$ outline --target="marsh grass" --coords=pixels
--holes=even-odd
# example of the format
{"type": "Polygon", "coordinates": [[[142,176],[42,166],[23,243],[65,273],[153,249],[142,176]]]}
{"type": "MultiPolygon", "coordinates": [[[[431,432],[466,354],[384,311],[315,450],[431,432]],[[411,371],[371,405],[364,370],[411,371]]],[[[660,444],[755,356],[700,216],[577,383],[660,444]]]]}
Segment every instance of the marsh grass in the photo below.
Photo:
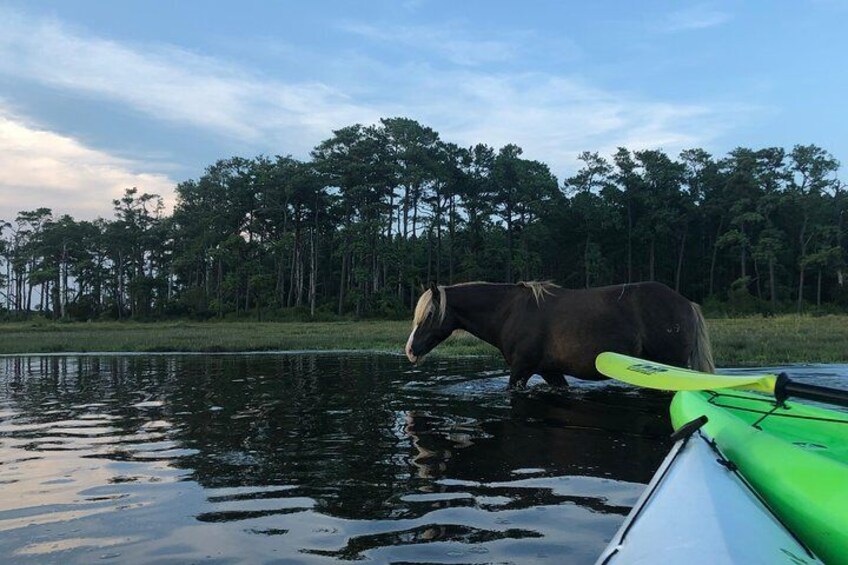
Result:
{"type": "MultiPolygon", "coordinates": [[[[308,323],[195,322],[143,323],[123,322],[58,323],[43,321],[0,324],[0,354],[74,352],[220,352],[298,350],[377,350],[401,354],[410,329],[409,321],[322,322],[308,323]]],[[[717,365],[722,366],[757,366],[790,363],[833,363],[848,362],[848,316],[822,316],[824,317],[794,316],[708,319],[717,365]]],[[[476,355],[500,355],[494,348],[463,332],[459,332],[432,353],[439,356],[476,355]]]]}
{"type": "MultiPolygon", "coordinates": [[[[144,323],[122,322],[60,323],[41,321],[0,324],[0,354],[73,352],[224,352],[294,350],[377,350],[402,354],[411,324],[407,321],[319,322],[314,323],[234,322],[216,323],[206,322],[144,323]]],[[[436,350],[440,355],[492,355],[498,352],[492,347],[463,332],[459,332],[436,350]]]]}
{"type": "Polygon", "coordinates": [[[708,320],[716,361],[719,366],[760,366],[793,363],[848,363],[848,315],[831,315],[818,317],[789,315],[775,317],[761,317],[708,320]]]}

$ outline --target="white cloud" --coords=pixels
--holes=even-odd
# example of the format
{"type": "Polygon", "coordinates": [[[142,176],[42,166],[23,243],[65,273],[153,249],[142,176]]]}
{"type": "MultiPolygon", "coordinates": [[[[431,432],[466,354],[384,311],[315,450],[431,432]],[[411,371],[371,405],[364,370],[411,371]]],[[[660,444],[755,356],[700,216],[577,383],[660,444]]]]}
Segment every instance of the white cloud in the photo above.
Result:
{"type": "Polygon", "coordinates": [[[749,106],[724,106],[718,108],[700,104],[678,104],[643,100],[631,94],[604,91],[577,79],[550,76],[538,73],[526,73],[518,75],[493,75],[470,72],[434,73],[418,93],[418,103],[410,108],[412,116],[428,124],[434,124],[445,139],[463,144],[482,142],[498,147],[513,142],[524,148],[526,157],[547,162],[556,175],[571,174],[579,152],[591,150],[610,155],[619,145],[632,149],[663,148],[672,155],[684,148],[705,145],[748,116],[755,114],[756,109],[749,106]],[[440,92],[449,92],[449,96],[442,96],[438,105],[429,103],[440,92]]]}
{"type": "Polygon", "coordinates": [[[706,5],[697,5],[675,11],[668,14],[658,27],[660,31],[672,33],[677,32],[703,29],[715,27],[725,23],[731,19],[730,14],[716,9],[706,5]]]}
{"type": "Polygon", "coordinates": [[[350,23],[342,26],[344,30],[372,41],[384,42],[436,54],[454,64],[465,66],[473,66],[491,63],[500,63],[516,60],[521,52],[521,42],[507,39],[490,40],[484,39],[476,40],[461,36],[453,30],[446,27],[408,26],[385,26],[361,23],[350,23]]]}
{"type": "Polygon", "coordinates": [[[0,104],[0,220],[12,221],[20,210],[50,207],[56,215],[69,214],[78,219],[92,219],[99,216],[110,217],[111,201],[121,196],[125,188],[136,187],[142,192],[161,194],[170,208],[173,203],[173,189],[175,182],[163,175],[144,172],[144,165],[88,147],[74,139],[30,125],[0,104]]]}
{"type": "Polygon", "coordinates": [[[496,38],[491,39],[477,31],[473,32],[458,24],[424,25],[407,25],[348,22],[339,26],[342,30],[369,41],[381,44],[389,44],[395,49],[401,48],[408,54],[417,54],[444,60],[449,63],[464,67],[475,67],[489,65],[515,64],[526,66],[528,60],[565,61],[582,55],[582,50],[572,41],[565,36],[559,36],[552,40],[544,38],[531,30],[513,30],[498,33],[496,38]]]}
{"type": "MultiPolygon", "coordinates": [[[[345,24],[345,30],[400,49],[378,49],[379,55],[368,55],[360,50],[304,54],[313,67],[320,66],[331,79],[323,81],[271,77],[216,59],[171,46],[155,45],[134,46],[84,35],[53,21],[36,20],[0,10],[0,73],[58,89],[68,89],[123,104],[153,119],[186,125],[230,139],[243,151],[290,153],[302,156],[334,130],[353,123],[374,123],[381,117],[408,116],[438,130],[445,140],[466,145],[481,142],[496,146],[512,142],[521,145],[529,158],[545,161],[561,176],[573,167],[577,153],[584,150],[612,151],[620,144],[635,149],[659,146],[671,152],[689,146],[701,146],[738,124],[743,111],[751,113],[751,108],[650,100],[636,94],[604,90],[565,72],[509,72],[506,65],[488,65],[513,58],[537,60],[528,49],[543,51],[547,47],[540,41],[522,43],[520,36],[502,36],[496,40],[477,39],[457,27],[399,27],[391,33],[369,25],[345,24]],[[437,66],[425,53],[436,51],[435,60],[450,60],[454,64],[437,66]],[[419,57],[404,55],[412,45],[417,45],[419,57]]],[[[140,170],[136,164],[99,153],[59,134],[50,134],[54,150],[72,144],[94,162],[101,178],[110,178],[113,187],[122,173],[140,170]]],[[[69,176],[68,186],[84,186],[66,153],[59,151],[58,166],[36,168],[37,151],[8,170],[48,171],[54,191],[61,190],[60,169],[69,176]]],[[[687,26],[707,25],[708,19],[689,18],[687,26]]],[[[7,171],[4,182],[23,182],[7,171]]]]}
{"type": "Polygon", "coordinates": [[[305,139],[312,140],[342,123],[376,119],[378,115],[327,85],[313,82],[281,82],[247,72],[231,64],[172,46],[148,45],[135,47],[109,40],[84,36],[55,21],[33,19],[0,9],[0,72],[60,89],[68,89],[126,104],[138,111],[155,118],[203,128],[239,141],[254,143],[268,140],[294,142],[300,146],[305,139]]]}

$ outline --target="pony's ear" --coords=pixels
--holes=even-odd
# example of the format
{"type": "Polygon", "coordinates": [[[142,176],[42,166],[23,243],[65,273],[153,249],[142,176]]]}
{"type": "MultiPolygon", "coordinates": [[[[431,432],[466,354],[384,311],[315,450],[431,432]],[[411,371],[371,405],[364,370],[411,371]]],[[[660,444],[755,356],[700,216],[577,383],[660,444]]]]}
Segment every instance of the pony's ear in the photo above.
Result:
{"type": "Polygon", "coordinates": [[[429,289],[431,292],[432,299],[435,304],[439,301],[439,294],[438,286],[434,283],[430,283],[430,285],[429,289]]]}

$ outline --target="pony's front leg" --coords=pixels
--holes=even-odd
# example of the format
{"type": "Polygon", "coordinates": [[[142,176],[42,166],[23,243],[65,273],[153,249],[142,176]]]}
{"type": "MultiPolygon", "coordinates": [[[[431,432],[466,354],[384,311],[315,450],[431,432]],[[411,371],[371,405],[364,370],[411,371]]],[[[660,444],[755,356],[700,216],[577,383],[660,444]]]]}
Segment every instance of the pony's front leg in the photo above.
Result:
{"type": "Polygon", "coordinates": [[[508,389],[525,388],[529,380],[533,374],[532,370],[524,369],[519,369],[511,368],[511,372],[508,387],[508,389]]]}

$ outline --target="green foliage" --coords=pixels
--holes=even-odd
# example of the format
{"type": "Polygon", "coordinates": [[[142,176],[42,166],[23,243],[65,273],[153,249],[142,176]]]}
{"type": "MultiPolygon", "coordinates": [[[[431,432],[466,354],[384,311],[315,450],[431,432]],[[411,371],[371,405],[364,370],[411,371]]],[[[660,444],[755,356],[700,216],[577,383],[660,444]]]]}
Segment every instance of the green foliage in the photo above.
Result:
{"type": "Polygon", "coordinates": [[[750,277],[746,276],[733,281],[728,292],[727,308],[734,316],[745,315],[749,315],[757,312],[758,308],[758,303],[756,298],[750,293],[749,288],[751,281],[750,277]]]}
{"type": "Polygon", "coordinates": [[[675,157],[660,150],[632,151],[622,147],[609,157],[587,151],[578,156],[578,171],[560,184],[545,164],[530,158],[519,145],[461,147],[443,140],[436,131],[408,118],[394,117],[372,125],[355,124],[335,131],[314,149],[308,162],[286,156],[222,159],[209,166],[200,177],[179,183],[174,214],[165,217],[161,198],[130,187],[114,202],[113,220],[78,221],[43,208],[21,212],[14,222],[0,222],[0,304],[10,317],[40,315],[62,320],[182,318],[236,320],[266,320],[406,318],[424,284],[483,280],[504,281],[550,279],[570,288],[653,279],[666,283],[718,314],[771,314],[808,309],[823,312],[831,305],[848,306],[843,222],[848,197],[836,175],[839,165],[825,150],[813,145],[755,149],[739,147],[720,159],[694,147],[675,157]]]}

